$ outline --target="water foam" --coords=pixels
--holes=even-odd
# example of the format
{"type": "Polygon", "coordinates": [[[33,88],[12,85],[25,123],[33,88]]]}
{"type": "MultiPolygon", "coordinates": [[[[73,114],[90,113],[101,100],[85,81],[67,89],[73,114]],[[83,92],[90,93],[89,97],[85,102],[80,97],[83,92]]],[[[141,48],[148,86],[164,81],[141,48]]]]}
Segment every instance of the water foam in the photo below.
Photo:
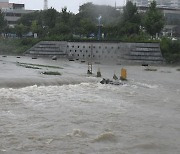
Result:
{"type": "Polygon", "coordinates": [[[133,86],[144,87],[145,88],[156,89],[160,86],[156,85],[153,85],[145,83],[137,82],[133,84],[135,85],[133,86]]]}
{"type": "Polygon", "coordinates": [[[116,142],[117,141],[116,137],[113,132],[105,132],[101,134],[95,138],[92,142],[116,142]]]}
{"type": "Polygon", "coordinates": [[[79,129],[73,129],[73,132],[71,133],[69,133],[65,136],[74,137],[78,137],[83,138],[81,137],[86,137],[88,135],[86,133],[79,129]]]}

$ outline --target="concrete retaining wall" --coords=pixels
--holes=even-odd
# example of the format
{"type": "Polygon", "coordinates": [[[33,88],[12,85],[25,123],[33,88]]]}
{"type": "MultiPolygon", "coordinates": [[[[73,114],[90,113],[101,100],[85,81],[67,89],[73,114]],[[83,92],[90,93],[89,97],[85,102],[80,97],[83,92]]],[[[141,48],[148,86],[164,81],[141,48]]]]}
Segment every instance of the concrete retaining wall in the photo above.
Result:
{"type": "Polygon", "coordinates": [[[67,42],[45,41],[39,43],[32,48],[30,49],[25,53],[39,56],[43,55],[50,56],[55,56],[53,55],[60,56],[67,56],[67,58],[77,60],[83,60],[88,61],[92,60],[95,62],[106,62],[125,63],[123,62],[130,63],[162,63],[163,61],[159,43],[115,43],[87,42],[67,42]]]}

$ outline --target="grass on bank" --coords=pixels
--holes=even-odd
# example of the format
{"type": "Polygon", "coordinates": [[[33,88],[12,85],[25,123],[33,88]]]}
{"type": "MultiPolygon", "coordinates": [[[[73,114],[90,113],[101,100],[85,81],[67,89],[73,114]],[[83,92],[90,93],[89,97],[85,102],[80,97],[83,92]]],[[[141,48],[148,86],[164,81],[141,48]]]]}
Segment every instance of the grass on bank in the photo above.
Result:
{"type": "Polygon", "coordinates": [[[0,52],[1,54],[5,54],[10,55],[8,54],[15,55],[21,55],[26,51],[40,41],[38,40],[40,39],[26,39],[10,38],[6,38],[8,39],[4,38],[6,39],[0,37],[0,52]]]}
{"type": "Polygon", "coordinates": [[[34,67],[43,67],[47,68],[60,69],[64,69],[62,67],[56,66],[46,65],[36,64],[26,63],[22,63],[18,62],[16,63],[20,66],[34,67]]]}

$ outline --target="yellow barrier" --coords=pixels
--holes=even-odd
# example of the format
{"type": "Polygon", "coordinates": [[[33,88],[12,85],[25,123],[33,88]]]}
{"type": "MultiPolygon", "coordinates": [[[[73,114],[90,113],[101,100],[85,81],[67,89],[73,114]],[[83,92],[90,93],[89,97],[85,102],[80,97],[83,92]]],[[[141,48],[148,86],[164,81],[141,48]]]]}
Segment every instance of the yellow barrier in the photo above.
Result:
{"type": "Polygon", "coordinates": [[[121,70],[121,75],[120,79],[123,80],[127,80],[127,70],[123,68],[121,70]]]}

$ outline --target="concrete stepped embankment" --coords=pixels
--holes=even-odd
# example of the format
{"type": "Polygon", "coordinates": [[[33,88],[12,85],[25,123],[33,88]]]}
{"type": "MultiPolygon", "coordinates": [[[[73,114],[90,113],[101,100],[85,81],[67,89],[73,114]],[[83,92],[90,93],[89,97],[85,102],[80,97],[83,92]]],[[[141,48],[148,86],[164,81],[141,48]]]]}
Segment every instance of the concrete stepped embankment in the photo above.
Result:
{"type": "Polygon", "coordinates": [[[164,62],[161,52],[159,43],[125,43],[119,42],[121,43],[89,42],[76,42],[56,41],[42,41],[37,44],[25,53],[30,55],[37,56],[54,56],[65,57],[77,60],[92,61],[101,63],[106,63],[111,62],[120,64],[121,63],[131,63],[129,64],[137,63],[160,64],[164,62]]]}
{"type": "Polygon", "coordinates": [[[61,57],[66,56],[66,52],[67,42],[59,41],[42,41],[38,43],[27,51],[26,52],[25,54],[27,55],[40,56],[56,56],[61,57]]]}

